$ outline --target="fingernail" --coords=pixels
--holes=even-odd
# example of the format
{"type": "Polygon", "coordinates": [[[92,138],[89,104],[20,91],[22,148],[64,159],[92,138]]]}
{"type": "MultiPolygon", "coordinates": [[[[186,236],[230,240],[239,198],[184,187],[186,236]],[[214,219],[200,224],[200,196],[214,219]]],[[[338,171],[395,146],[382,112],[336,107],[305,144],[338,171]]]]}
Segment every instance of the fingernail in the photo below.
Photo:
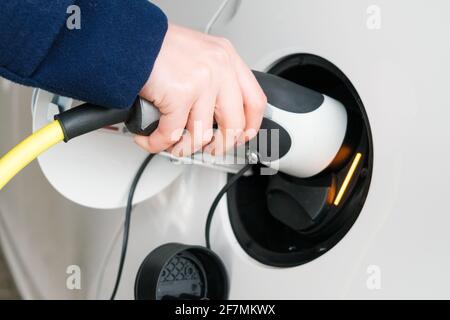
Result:
{"type": "Polygon", "coordinates": [[[212,154],[213,156],[214,148],[211,144],[208,145],[203,148],[203,151],[206,153],[212,154]]]}
{"type": "Polygon", "coordinates": [[[169,151],[172,156],[177,157],[182,157],[183,155],[183,150],[178,148],[180,147],[176,145],[172,147],[170,151],[169,151]]]}
{"type": "Polygon", "coordinates": [[[245,143],[245,134],[244,132],[242,133],[237,137],[236,142],[236,146],[239,146],[245,143]]]}
{"type": "Polygon", "coordinates": [[[179,150],[175,150],[179,152],[176,152],[176,156],[179,157],[183,157],[184,155],[184,151],[182,148],[179,150]]]}

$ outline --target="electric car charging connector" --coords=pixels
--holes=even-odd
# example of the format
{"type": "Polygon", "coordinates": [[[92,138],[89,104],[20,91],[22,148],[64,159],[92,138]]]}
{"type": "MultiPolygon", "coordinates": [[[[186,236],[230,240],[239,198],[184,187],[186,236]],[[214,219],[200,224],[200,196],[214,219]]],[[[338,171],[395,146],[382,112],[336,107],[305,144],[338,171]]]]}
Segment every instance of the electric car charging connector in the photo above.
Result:
{"type": "MultiPolygon", "coordinates": [[[[246,145],[244,164],[220,191],[213,203],[207,217],[205,229],[205,240],[207,248],[211,248],[209,233],[213,214],[221,198],[236,181],[250,170],[253,162],[257,161],[270,168],[300,178],[307,178],[318,174],[330,166],[342,147],[347,128],[347,113],[345,108],[340,102],[314,91],[273,75],[253,71],[268,100],[265,115],[258,135],[246,145]]],[[[0,189],[4,187],[17,173],[42,153],[61,141],[67,142],[76,137],[104,127],[123,122],[131,133],[142,135],[150,135],[157,127],[160,114],[157,108],[138,97],[130,110],[111,109],[87,103],[71,109],[60,109],[60,113],[55,116],[55,120],[45,127],[37,131],[0,159],[0,189]]],[[[153,156],[151,154],[140,167],[131,187],[127,204],[122,251],[116,283],[111,298],[114,299],[120,280],[127,247],[133,195],[140,177],[153,156]]],[[[222,165],[212,164],[212,168],[224,170],[222,165]]],[[[222,292],[222,298],[226,298],[228,292],[222,292]]],[[[229,169],[229,171],[236,172],[236,167],[229,169]]],[[[227,279],[225,274],[222,279],[227,279]]]]}

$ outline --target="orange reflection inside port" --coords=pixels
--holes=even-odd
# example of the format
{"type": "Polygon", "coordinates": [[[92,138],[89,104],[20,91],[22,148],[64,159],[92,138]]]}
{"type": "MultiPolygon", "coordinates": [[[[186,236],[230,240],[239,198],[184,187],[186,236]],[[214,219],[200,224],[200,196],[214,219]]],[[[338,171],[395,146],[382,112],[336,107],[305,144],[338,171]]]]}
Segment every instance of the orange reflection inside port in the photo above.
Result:
{"type": "Polygon", "coordinates": [[[361,153],[357,153],[346,176],[343,183],[342,184],[336,197],[333,204],[336,206],[338,206],[351,180],[360,160],[362,156],[362,154],[361,153]]]}

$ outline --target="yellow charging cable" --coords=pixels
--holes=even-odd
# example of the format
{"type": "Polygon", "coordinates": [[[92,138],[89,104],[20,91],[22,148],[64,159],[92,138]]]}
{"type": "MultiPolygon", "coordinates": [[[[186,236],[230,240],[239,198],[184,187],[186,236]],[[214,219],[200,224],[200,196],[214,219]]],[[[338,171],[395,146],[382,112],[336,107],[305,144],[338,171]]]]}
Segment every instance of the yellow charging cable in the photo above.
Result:
{"type": "Polygon", "coordinates": [[[0,190],[18,173],[41,154],[56,144],[64,140],[64,133],[59,121],[56,120],[35,132],[16,146],[0,159],[0,190]]]}
{"type": "MultiPolygon", "coordinates": [[[[41,154],[53,146],[62,141],[68,142],[70,140],[81,135],[88,133],[103,127],[127,121],[130,119],[130,109],[114,109],[87,103],[83,104],[56,115],[54,121],[37,131],[19,144],[10,151],[2,158],[0,158],[0,190],[19,172],[41,154]]],[[[139,125],[132,124],[136,127],[139,125]]]]}

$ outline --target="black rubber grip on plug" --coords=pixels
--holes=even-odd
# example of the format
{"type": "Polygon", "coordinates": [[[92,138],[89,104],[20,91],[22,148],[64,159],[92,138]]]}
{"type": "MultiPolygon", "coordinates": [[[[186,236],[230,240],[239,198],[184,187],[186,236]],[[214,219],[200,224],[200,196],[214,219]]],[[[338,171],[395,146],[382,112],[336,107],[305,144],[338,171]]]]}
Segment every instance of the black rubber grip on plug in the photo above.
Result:
{"type": "Polygon", "coordinates": [[[322,104],[324,100],[324,96],[322,94],[302,86],[290,81],[271,74],[256,71],[252,71],[264,92],[270,104],[275,107],[293,113],[309,113],[319,108],[322,104]]]}
{"type": "Polygon", "coordinates": [[[137,135],[148,136],[156,130],[159,124],[159,120],[151,123],[145,127],[143,126],[144,120],[140,98],[138,97],[135,101],[132,107],[131,107],[129,116],[125,123],[126,126],[129,131],[137,135]]]}
{"type": "Polygon", "coordinates": [[[123,122],[127,120],[130,113],[130,109],[114,109],[87,103],[86,103],[54,116],[54,119],[59,121],[64,133],[64,141],[67,142],[72,139],[79,136],[101,128],[123,122]]]}

